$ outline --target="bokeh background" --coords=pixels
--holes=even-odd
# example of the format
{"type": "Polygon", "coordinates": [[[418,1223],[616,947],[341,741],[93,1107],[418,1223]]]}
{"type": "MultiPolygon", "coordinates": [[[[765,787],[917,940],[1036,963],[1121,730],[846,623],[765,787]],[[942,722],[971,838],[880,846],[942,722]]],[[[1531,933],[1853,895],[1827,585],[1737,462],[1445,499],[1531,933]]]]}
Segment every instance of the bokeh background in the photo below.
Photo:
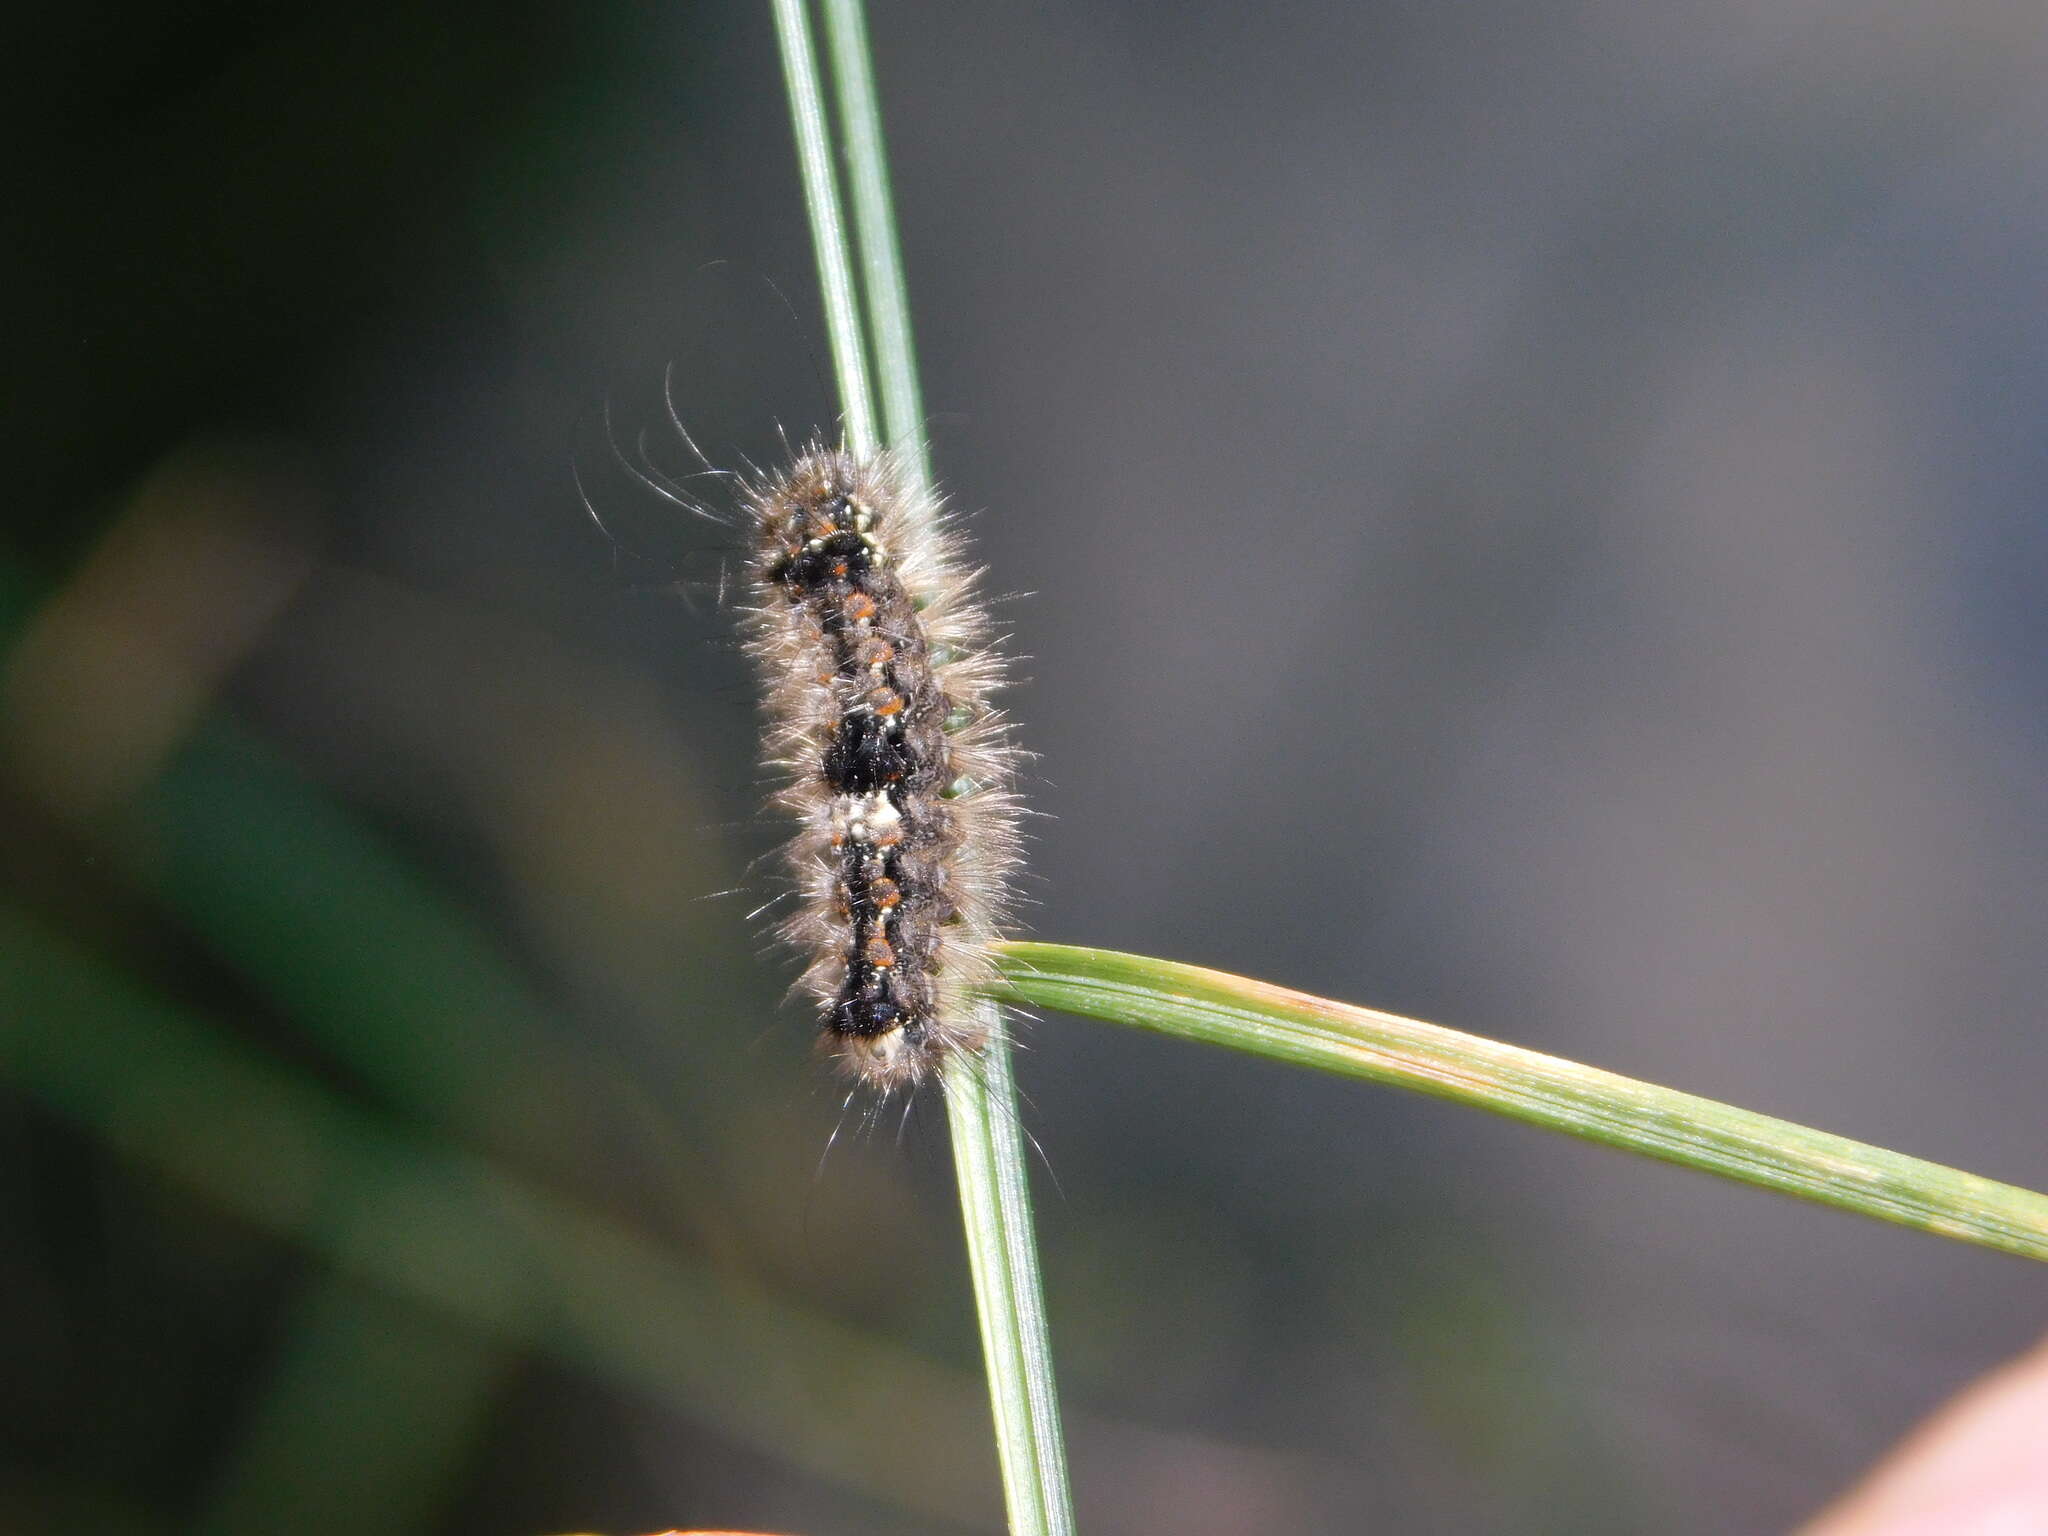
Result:
{"type": "MultiPolygon", "coordinates": [[[[660,392],[725,464],[831,421],[811,269],[765,4],[73,5],[18,25],[13,46],[0,683],[0,1528],[105,1533],[534,1533],[719,1524],[832,1535],[992,1531],[1000,1517],[941,1119],[932,1104],[826,1150],[841,1104],[749,912],[764,895],[749,688],[716,589],[723,536],[618,474],[604,435],[677,463],[660,392]]],[[[975,522],[1026,676],[1012,699],[1035,762],[1034,932],[1216,965],[1506,1038],[2035,1187],[2044,1185],[2048,671],[2048,19],[2034,3],[1093,4],[883,4],[872,13],[938,467],[975,522]]],[[[2030,1267],[1390,1093],[1051,1017],[1023,1056],[1050,1301],[1084,1525],[1095,1533],[1771,1531],[1808,1514],[1934,1402],[2048,1324],[2048,1292],[2030,1267]]]]}

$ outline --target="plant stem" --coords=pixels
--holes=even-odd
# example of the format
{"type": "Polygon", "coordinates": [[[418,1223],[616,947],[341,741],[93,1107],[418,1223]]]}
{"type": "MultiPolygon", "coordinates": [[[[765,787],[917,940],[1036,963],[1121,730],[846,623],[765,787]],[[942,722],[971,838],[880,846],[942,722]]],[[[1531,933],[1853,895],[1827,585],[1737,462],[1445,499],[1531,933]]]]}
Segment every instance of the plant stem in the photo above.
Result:
{"type": "Polygon", "coordinates": [[[1941,1236],[2048,1261],[2048,1196],[1742,1109],[1488,1039],[1207,969],[1111,951],[1013,941],[1000,947],[1002,995],[1011,1000],[1250,1052],[1291,1063],[1423,1092],[1632,1152],[1941,1236]]]}
{"type": "MultiPolygon", "coordinates": [[[[1010,1529],[1014,1536],[1072,1536],[1074,1526],[1009,1047],[999,1007],[989,1002],[990,1044],[976,1056],[956,1055],[946,1066],[944,1087],[967,1245],[976,1294],[1010,1529]]],[[[880,121],[865,26],[858,0],[826,0],[837,92],[843,113],[866,291],[874,322],[888,437],[908,478],[920,490],[932,482],[880,121]]],[[[826,115],[802,0],[773,0],[795,124],[851,452],[870,453],[876,445],[846,233],[824,138],[826,115]]]]}
{"type": "Polygon", "coordinates": [[[1004,1482],[1010,1531],[1071,1536],[1074,1526],[1032,1220],[1025,1158],[1008,1044],[999,1010],[990,1002],[991,1041],[978,1058],[962,1058],[946,1073],[945,1092],[1004,1482]]]}
{"type": "Polygon", "coordinates": [[[879,105],[861,0],[822,0],[825,29],[845,132],[844,139],[855,232],[872,333],[886,442],[905,451],[908,467],[923,480],[917,489],[929,488],[929,455],[924,450],[924,418],[901,252],[894,217],[879,105]]]}
{"type": "Polygon", "coordinates": [[[811,226],[827,327],[840,393],[845,445],[854,455],[866,457],[879,447],[853,270],[828,139],[825,101],[804,0],[772,0],[809,222],[811,226]]]}

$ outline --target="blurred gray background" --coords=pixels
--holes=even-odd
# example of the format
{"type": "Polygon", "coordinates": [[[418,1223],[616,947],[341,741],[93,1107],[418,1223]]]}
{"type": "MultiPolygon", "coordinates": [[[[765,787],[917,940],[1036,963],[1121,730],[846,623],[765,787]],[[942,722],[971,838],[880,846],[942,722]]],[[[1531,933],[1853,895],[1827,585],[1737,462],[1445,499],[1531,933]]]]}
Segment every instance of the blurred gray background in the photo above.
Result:
{"type": "MultiPolygon", "coordinates": [[[[679,467],[660,392],[724,464],[831,422],[812,272],[766,5],[319,10],[124,7],[45,18],[16,51],[33,198],[15,228],[6,790],[16,994],[51,1038],[8,1047],[0,1518],[20,1530],[553,1532],[727,1525],[810,1534],[993,1530],[1000,1518],[938,1106],[826,1151],[840,1100],[748,912],[763,896],[750,689],[716,593],[722,531],[678,517],[609,464],[602,425],[679,467]],[[277,1088],[167,1098],[170,1018],[277,1088]],[[94,1057],[116,990],[142,1022],[94,1057]]],[[[2048,18],[2031,4],[875,5],[872,20],[938,470],[972,522],[1026,678],[1012,699],[1033,764],[1032,933],[1214,965],[1502,1038],[2037,1188],[2046,1184],[2043,877],[2048,871],[2048,18]]],[[[1047,1279],[1083,1527],[1108,1532],[1769,1532],[1809,1514],[1939,1399],[2041,1332],[2048,1295],[2023,1263],[1713,1182],[1430,1102],[1053,1016],[1023,1034],[1047,1279]]]]}

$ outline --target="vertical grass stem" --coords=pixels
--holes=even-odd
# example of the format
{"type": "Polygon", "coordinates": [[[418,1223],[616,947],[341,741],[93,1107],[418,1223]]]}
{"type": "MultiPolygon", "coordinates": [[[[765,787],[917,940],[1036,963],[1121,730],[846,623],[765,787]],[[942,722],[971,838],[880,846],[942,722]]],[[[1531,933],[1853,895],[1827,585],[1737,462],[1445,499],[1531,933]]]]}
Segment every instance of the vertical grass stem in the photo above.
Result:
{"type": "Polygon", "coordinates": [[[825,30],[844,131],[844,147],[862,282],[866,292],[886,442],[905,451],[910,469],[929,487],[929,458],[924,449],[924,418],[905,279],[885,153],[879,100],[861,0],[821,0],[825,30]]]}
{"type": "MultiPolygon", "coordinates": [[[[991,1045],[977,1057],[958,1057],[948,1066],[944,1085],[965,1233],[976,1294],[1010,1529],[1014,1536],[1073,1536],[1074,1524],[1033,1227],[1017,1099],[1001,1014],[991,1002],[991,1045]]],[[[858,0],[824,0],[860,244],[882,387],[888,441],[919,485],[931,483],[900,252],[889,191],[879,111],[864,20],[858,0]]],[[[803,0],[773,0],[850,449],[865,454],[877,446],[857,294],[826,133],[827,116],[803,0]]]]}
{"type": "Polygon", "coordinates": [[[863,458],[879,446],[855,281],[837,183],[832,164],[824,94],[804,0],[772,0],[808,217],[811,226],[826,322],[840,394],[845,447],[863,458]]]}

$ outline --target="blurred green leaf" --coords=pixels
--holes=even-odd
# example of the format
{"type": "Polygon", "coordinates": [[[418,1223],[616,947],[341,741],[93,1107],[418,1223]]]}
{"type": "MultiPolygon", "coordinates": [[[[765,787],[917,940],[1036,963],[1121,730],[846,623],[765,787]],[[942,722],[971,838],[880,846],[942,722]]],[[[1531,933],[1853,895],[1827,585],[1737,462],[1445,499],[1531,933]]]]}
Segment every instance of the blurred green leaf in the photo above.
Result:
{"type": "Polygon", "coordinates": [[[272,1233],[310,1248],[348,1275],[514,1347],[538,1348],[679,1408],[714,1430],[762,1453],[913,1511],[976,1525],[989,1517],[989,1469],[978,1382],[667,1254],[617,1222],[542,1190],[471,1153],[411,1137],[141,991],[59,936],[20,914],[0,911],[0,1074],[132,1159],[272,1233]]]}

